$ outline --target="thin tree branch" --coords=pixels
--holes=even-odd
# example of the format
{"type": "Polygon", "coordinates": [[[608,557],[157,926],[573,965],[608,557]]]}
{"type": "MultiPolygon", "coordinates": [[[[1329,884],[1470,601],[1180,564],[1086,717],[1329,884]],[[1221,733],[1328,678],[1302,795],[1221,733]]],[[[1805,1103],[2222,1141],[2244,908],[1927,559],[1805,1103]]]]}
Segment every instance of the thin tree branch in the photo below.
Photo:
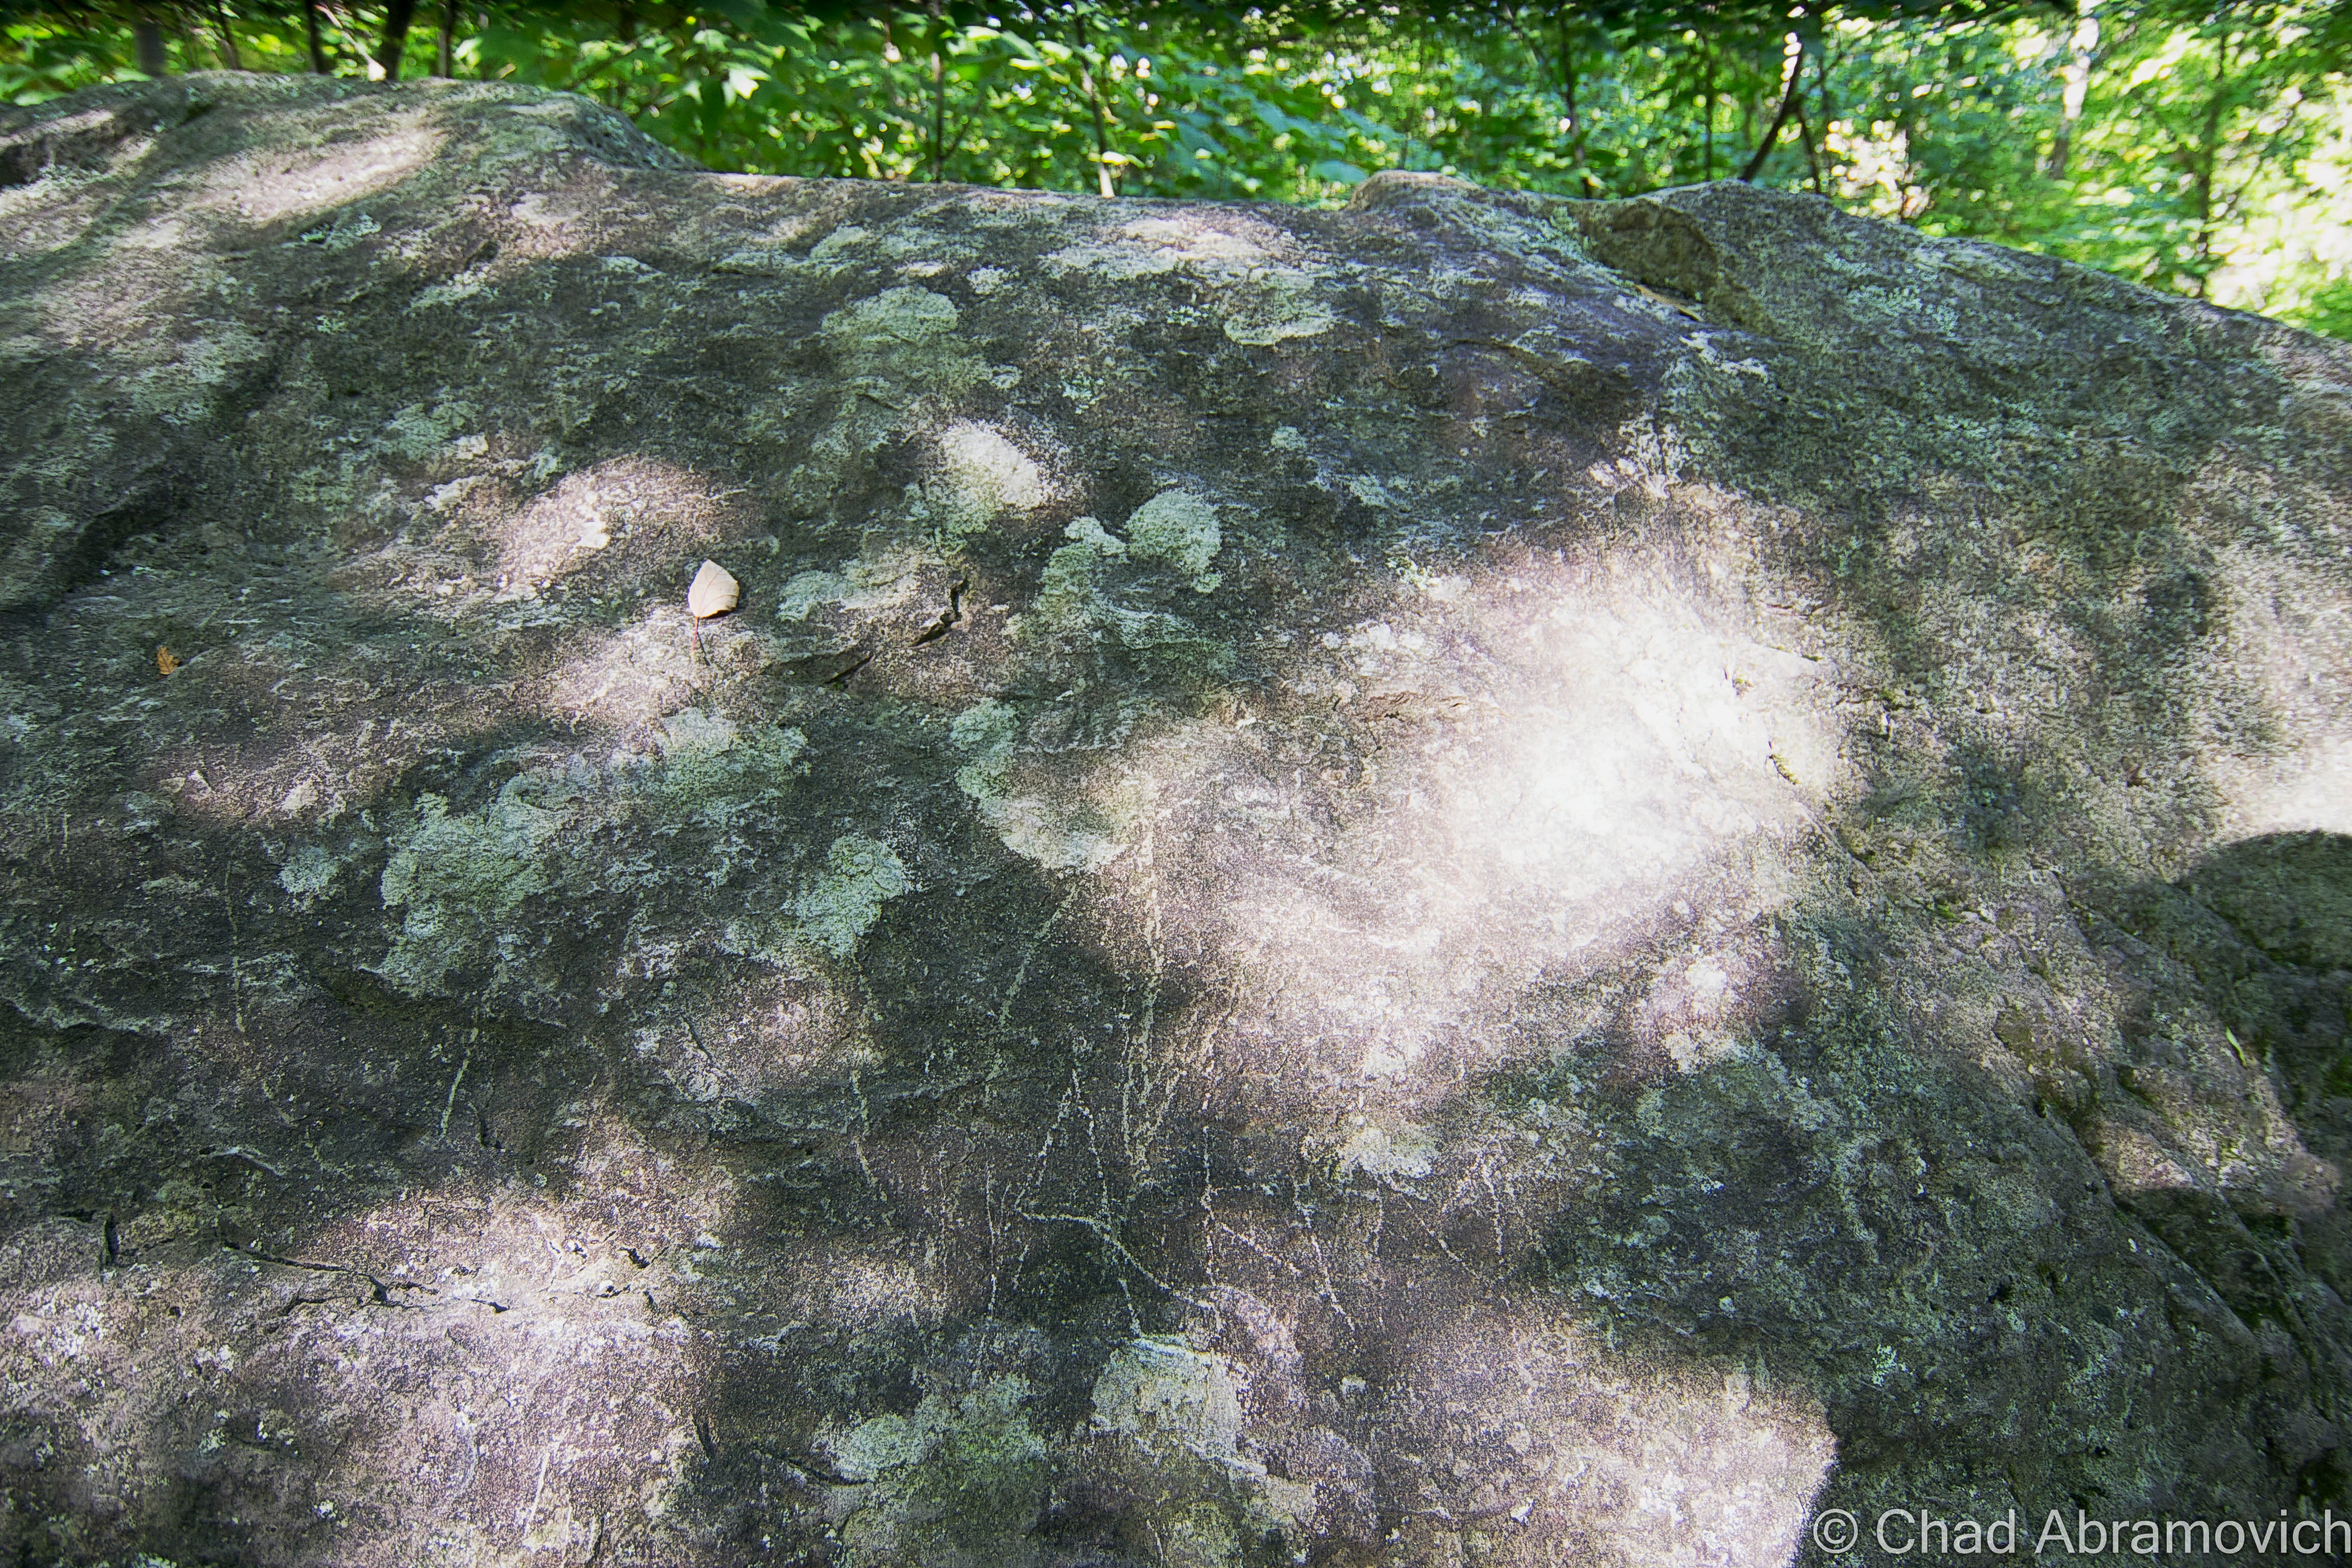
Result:
{"type": "Polygon", "coordinates": [[[935,184],[942,182],[946,157],[945,134],[945,109],[946,89],[944,47],[944,26],[941,16],[940,0],[929,0],[931,38],[932,109],[930,180],[935,184]]]}
{"type": "Polygon", "coordinates": [[[1073,20],[1079,63],[1080,82],[1091,112],[1095,133],[1099,195],[1106,199],[1116,197],[1117,192],[1110,170],[1106,119],[1098,93],[1087,37],[1084,9],[1074,10],[1073,20]]]}
{"type": "Polygon", "coordinates": [[[1799,54],[1788,68],[1786,85],[1779,109],[1752,157],[1738,177],[1742,183],[1753,183],[1777,143],[1780,133],[1790,118],[1798,111],[1802,79],[1801,68],[1803,55],[1801,44],[1799,54]]]}

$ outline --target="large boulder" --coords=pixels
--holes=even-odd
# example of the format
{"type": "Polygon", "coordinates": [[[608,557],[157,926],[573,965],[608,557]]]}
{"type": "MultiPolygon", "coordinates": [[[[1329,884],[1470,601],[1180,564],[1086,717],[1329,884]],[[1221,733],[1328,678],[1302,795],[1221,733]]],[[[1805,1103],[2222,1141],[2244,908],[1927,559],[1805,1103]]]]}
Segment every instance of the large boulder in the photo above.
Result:
{"type": "Polygon", "coordinates": [[[95,91],[0,116],[0,1000],[1,1557],[79,1563],[1754,1564],[1889,1560],[1916,1512],[2017,1524],[2021,1557],[2059,1522],[2352,1513],[2352,1248],[2339,1184],[2352,1145],[2352,354],[2343,345],[2066,266],[1729,184],[1584,205],[1389,174],[1337,212],[703,174],[586,100],[488,84],[400,86],[219,75],[95,91]],[[740,584],[733,612],[698,620],[686,592],[707,559],[740,584]]]}

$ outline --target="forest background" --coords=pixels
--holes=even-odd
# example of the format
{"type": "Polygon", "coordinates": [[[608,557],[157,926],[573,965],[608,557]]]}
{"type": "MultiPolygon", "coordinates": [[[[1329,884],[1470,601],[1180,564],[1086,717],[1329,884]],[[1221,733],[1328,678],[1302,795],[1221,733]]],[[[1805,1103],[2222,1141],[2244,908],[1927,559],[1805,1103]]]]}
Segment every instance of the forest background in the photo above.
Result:
{"type": "Polygon", "coordinates": [[[649,133],[716,170],[1335,205],[1376,169],[1434,170],[1495,186],[1608,197],[1719,177],[1813,191],[1847,209],[2071,258],[2149,284],[2352,338],[2352,0],[1663,0],[1218,4],[1206,0],[915,0],[914,4],[776,0],[196,0],[187,4],[0,0],[0,100],[26,104],[98,82],[211,68],[502,79],[581,91],[624,112],[649,133]]]}

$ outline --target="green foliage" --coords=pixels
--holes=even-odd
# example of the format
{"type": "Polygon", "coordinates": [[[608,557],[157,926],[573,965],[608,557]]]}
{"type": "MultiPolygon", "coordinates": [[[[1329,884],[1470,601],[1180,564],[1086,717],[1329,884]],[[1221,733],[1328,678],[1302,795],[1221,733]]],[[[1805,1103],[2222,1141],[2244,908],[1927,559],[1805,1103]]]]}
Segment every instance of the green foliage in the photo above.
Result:
{"type": "MultiPolygon", "coordinates": [[[[1621,195],[1744,173],[1928,229],[2053,252],[2163,288],[2271,311],[2342,333],[2352,312],[2352,5],[2346,0],[2121,0],[1982,5],[1873,0],[1802,6],[1738,0],[1409,6],[1302,3],[1241,7],[1189,0],[883,4],[540,4],[513,0],[442,7],[425,0],[404,43],[403,76],[437,69],[446,15],[451,70],[588,93],[714,169],[1330,204],[1377,168],[1435,170],[1500,186],[1583,195],[1621,195]]],[[[134,72],[133,21],[158,23],[170,70],[223,68],[283,70],[310,68],[304,8],[290,0],[36,7],[0,30],[0,99],[25,103],[134,72]]],[[[380,8],[336,3],[317,9],[328,68],[361,75],[379,45],[380,8]]]]}

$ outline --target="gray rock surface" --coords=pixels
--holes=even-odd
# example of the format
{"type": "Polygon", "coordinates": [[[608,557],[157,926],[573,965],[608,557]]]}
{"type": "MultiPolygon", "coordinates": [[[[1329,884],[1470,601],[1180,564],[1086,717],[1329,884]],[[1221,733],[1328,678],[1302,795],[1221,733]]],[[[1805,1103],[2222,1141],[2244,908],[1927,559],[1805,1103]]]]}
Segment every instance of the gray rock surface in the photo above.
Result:
{"type": "Polygon", "coordinates": [[[1339,213],[700,174],[587,101],[506,88],[205,76],[0,112],[0,1559],[28,1563],[1755,1564],[1816,1562],[1815,1510],[2121,1518],[2352,1512],[2352,1267],[2339,1184],[2352,1138],[2352,351],[2269,322],[1730,184],[1587,205],[1384,175],[1339,213]],[[740,607],[695,628],[685,590],[706,557],[741,582],[740,607]]]}

